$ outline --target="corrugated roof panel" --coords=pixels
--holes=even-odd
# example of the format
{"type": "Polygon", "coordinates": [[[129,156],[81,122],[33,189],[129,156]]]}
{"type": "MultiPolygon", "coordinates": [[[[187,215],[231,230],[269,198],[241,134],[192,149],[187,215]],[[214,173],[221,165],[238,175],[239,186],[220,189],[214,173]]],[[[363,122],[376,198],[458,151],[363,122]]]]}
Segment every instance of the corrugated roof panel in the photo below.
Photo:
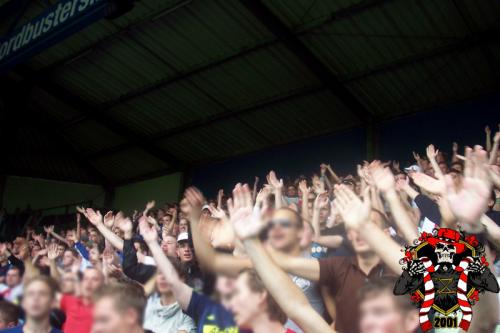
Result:
{"type": "Polygon", "coordinates": [[[59,122],[69,121],[69,120],[81,115],[80,113],[68,105],[55,98],[44,90],[38,87],[34,87],[31,92],[31,97],[29,101],[35,110],[42,109],[44,113],[48,114],[51,118],[56,120],[59,122]]]}
{"type": "Polygon", "coordinates": [[[240,117],[253,126],[272,142],[277,143],[286,142],[298,138],[317,135],[352,126],[361,122],[329,91],[325,90],[302,97],[291,99],[287,101],[263,108],[240,117]]]}
{"type": "Polygon", "coordinates": [[[456,3],[463,8],[462,10],[465,16],[471,19],[473,23],[472,29],[484,30],[494,28],[500,28],[499,12],[500,14],[500,2],[496,0],[485,0],[481,1],[461,1],[456,3]]]}
{"type": "Polygon", "coordinates": [[[194,121],[204,118],[224,110],[209,98],[188,82],[180,82],[171,84],[162,89],[153,92],[119,105],[109,111],[109,114],[119,122],[133,129],[134,131],[143,135],[152,136],[160,132],[194,121]]]}
{"type": "Polygon", "coordinates": [[[108,45],[107,49],[97,51],[89,58],[81,59],[70,64],[65,67],[64,71],[58,71],[55,77],[57,81],[66,86],[74,92],[85,97],[88,101],[101,103],[118,98],[123,91],[130,91],[146,85],[172,73],[167,64],[140,46],[132,40],[128,39],[118,38],[108,45]]]}
{"type": "Polygon", "coordinates": [[[240,121],[234,118],[215,123],[210,126],[202,127],[198,129],[180,134],[168,139],[162,140],[158,143],[180,159],[190,162],[195,162],[210,159],[217,159],[226,157],[257,149],[265,144],[267,141],[256,132],[240,121]]]}
{"type": "Polygon", "coordinates": [[[247,55],[195,76],[192,81],[205,91],[230,109],[246,106],[282,93],[300,88],[319,84],[319,82],[297,58],[281,45],[276,46],[247,55]]]}
{"type": "Polygon", "coordinates": [[[479,94],[493,91],[500,86],[500,79],[497,74],[499,69],[492,68],[491,63],[499,63],[498,53],[491,52],[488,59],[483,49],[477,47],[457,54],[446,55],[408,66],[357,81],[349,83],[349,87],[364,103],[375,104],[377,109],[382,116],[394,115],[413,111],[448,101],[459,100],[479,94]],[[364,96],[371,96],[367,101],[364,96]],[[472,62],[475,66],[469,66],[472,62]]]}
{"type": "Polygon", "coordinates": [[[104,157],[91,162],[98,170],[109,177],[113,181],[118,181],[155,171],[169,167],[165,163],[139,149],[134,148],[104,157]]]}
{"type": "Polygon", "coordinates": [[[325,20],[333,13],[339,10],[363,1],[355,0],[321,1],[313,0],[301,0],[297,1],[281,0],[266,0],[265,3],[281,20],[291,28],[296,28],[305,25],[318,24],[315,22],[320,22],[325,20]]]}
{"type": "Polygon", "coordinates": [[[63,133],[64,137],[81,153],[91,153],[118,145],[126,142],[123,138],[111,131],[101,124],[91,120],[86,120],[64,130],[63,133]]]}
{"type": "Polygon", "coordinates": [[[384,64],[451,43],[464,36],[468,33],[461,22],[461,18],[454,8],[450,8],[445,19],[440,6],[447,1],[439,2],[441,5],[428,2],[411,2],[401,3],[397,2],[390,6],[384,6],[360,14],[352,18],[338,21],[304,34],[301,38],[332,71],[344,77],[384,64]],[[394,18],[393,12],[398,13],[399,18],[394,18]],[[429,13],[438,16],[432,18],[429,13]]]}
{"type": "Polygon", "coordinates": [[[133,37],[138,38],[151,50],[157,54],[179,72],[184,72],[236,54],[243,49],[250,48],[264,40],[275,38],[243,9],[238,2],[200,1],[194,1],[175,12],[137,30],[132,33],[133,37]]]}
{"type": "MultiPolygon", "coordinates": [[[[95,43],[105,39],[127,26],[145,21],[150,17],[155,15],[157,12],[167,8],[171,8],[174,4],[180,2],[179,0],[143,0],[134,4],[134,9],[121,17],[112,21],[104,19],[93,24],[87,27],[81,31],[73,35],[55,46],[48,49],[32,59],[29,63],[33,68],[38,69],[49,65],[61,59],[68,57],[75,56],[95,43]]],[[[83,55],[88,57],[92,52],[88,54],[83,55]]]]}

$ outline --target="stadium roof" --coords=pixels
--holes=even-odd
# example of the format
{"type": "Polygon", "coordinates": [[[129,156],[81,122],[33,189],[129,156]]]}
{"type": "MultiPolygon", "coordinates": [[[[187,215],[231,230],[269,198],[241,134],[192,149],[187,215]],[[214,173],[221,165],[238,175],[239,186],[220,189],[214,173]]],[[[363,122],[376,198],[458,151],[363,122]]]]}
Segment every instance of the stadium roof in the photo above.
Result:
{"type": "MultiPolygon", "coordinates": [[[[272,146],[368,124],[448,103],[498,91],[500,83],[500,2],[496,0],[472,1],[451,0],[431,1],[360,0],[324,1],[313,0],[213,1],[143,0],[135,3],[133,10],[115,20],[102,20],[46,50],[1,77],[3,97],[16,100],[20,107],[3,106],[1,140],[5,157],[0,167],[5,174],[115,185],[186,169],[272,146]]],[[[39,14],[47,5],[47,1],[32,1],[23,18],[27,20],[39,14]]]]}

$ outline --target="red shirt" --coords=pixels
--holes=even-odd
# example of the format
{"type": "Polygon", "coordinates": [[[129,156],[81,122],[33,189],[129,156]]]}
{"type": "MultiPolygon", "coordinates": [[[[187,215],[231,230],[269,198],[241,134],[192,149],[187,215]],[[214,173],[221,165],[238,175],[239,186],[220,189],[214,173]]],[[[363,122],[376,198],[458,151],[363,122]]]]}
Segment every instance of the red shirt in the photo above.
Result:
{"type": "Polygon", "coordinates": [[[66,315],[66,320],[62,328],[65,333],[90,333],[91,331],[93,320],[92,321],[93,309],[93,304],[89,304],[85,305],[82,298],[77,297],[70,295],[66,294],[62,296],[60,304],[61,309],[66,315]]]}

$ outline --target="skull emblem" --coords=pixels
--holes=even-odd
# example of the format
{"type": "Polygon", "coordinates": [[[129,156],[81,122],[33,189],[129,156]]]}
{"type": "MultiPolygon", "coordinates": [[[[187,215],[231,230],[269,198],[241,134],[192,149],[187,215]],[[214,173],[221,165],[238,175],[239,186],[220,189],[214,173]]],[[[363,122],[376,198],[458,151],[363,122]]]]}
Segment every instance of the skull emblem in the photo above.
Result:
{"type": "Polygon", "coordinates": [[[456,253],[456,249],[454,245],[447,243],[440,242],[436,244],[435,248],[435,252],[437,256],[437,262],[440,263],[453,263],[453,258],[456,253]]]}

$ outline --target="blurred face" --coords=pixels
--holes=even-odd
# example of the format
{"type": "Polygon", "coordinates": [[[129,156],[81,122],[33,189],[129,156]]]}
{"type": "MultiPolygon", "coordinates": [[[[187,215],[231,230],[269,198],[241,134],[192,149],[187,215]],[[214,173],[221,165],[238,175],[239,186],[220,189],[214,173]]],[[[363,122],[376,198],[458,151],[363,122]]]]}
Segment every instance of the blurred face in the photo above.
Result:
{"type": "Polygon", "coordinates": [[[452,167],[454,169],[458,171],[463,172],[463,167],[461,163],[455,163],[457,164],[453,164],[452,167]]]}
{"type": "Polygon", "coordinates": [[[89,261],[94,262],[95,262],[100,260],[100,254],[99,250],[95,247],[92,247],[89,251],[89,261]]]}
{"type": "Polygon", "coordinates": [[[445,174],[448,172],[448,167],[446,163],[439,163],[439,167],[442,173],[445,174]]]}
{"type": "Polygon", "coordinates": [[[93,322],[92,333],[126,333],[131,332],[135,328],[138,318],[137,314],[134,310],[130,309],[124,312],[120,312],[116,307],[113,300],[109,297],[104,297],[97,301],[94,306],[93,315],[93,322]]]}
{"type": "Polygon", "coordinates": [[[184,241],[185,242],[182,242],[178,243],[177,254],[181,262],[188,262],[192,260],[193,260],[193,253],[189,243],[184,241]]]}
{"type": "Polygon", "coordinates": [[[252,323],[259,314],[266,310],[265,305],[267,294],[265,293],[257,293],[252,291],[249,287],[247,274],[243,273],[237,278],[233,296],[230,302],[230,308],[233,313],[237,325],[242,328],[252,328],[252,323]]]}
{"type": "Polygon", "coordinates": [[[287,196],[290,197],[296,197],[297,195],[297,191],[295,187],[293,186],[289,186],[287,189],[287,196]]]}
{"type": "Polygon", "coordinates": [[[180,203],[180,209],[183,214],[188,215],[190,208],[190,206],[188,202],[185,198],[183,198],[180,203]]]}
{"type": "Polygon", "coordinates": [[[188,228],[189,224],[188,221],[185,219],[181,219],[179,222],[179,233],[186,232],[188,232],[189,226],[188,228]]]}
{"type": "Polygon", "coordinates": [[[62,245],[58,245],[57,250],[57,252],[58,258],[62,256],[65,250],[65,247],[62,245]]]}
{"type": "Polygon", "coordinates": [[[89,240],[91,240],[93,242],[97,243],[99,241],[99,237],[97,231],[95,229],[91,229],[90,231],[89,229],[89,240]]]}
{"type": "Polygon", "coordinates": [[[295,247],[300,246],[300,241],[302,237],[302,231],[299,227],[295,214],[287,210],[278,210],[274,212],[270,225],[270,229],[268,234],[270,243],[273,248],[280,251],[288,252],[294,249],[295,247]]]}
{"type": "Polygon", "coordinates": [[[352,245],[354,250],[356,254],[360,254],[367,253],[372,251],[368,244],[366,243],[360,235],[358,231],[348,229],[347,232],[347,236],[352,245]]]}
{"type": "Polygon", "coordinates": [[[172,221],[172,217],[169,215],[165,215],[165,217],[164,215],[162,219],[161,219],[164,224],[168,224],[172,221]]]}
{"type": "Polygon", "coordinates": [[[95,269],[87,269],[84,273],[81,285],[82,289],[82,294],[84,298],[90,298],[95,290],[97,290],[103,283],[103,276],[101,272],[99,270],[95,269]]]}
{"type": "Polygon", "coordinates": [[[39,245],[35,245],[32,247],[32,251],[31,256],[34,257],[36,256],[41,249],[39,245]]]}
{"type": "Polygon", "coordinates": [[[418,326],[418,318],[417,311],[409,312],[405,313],[398,309],[394,301],[394,296],[389,292],[385,292],[378,295],[371,296],[369,295],[360,305],[360,329],[361,333],[413,333],[418,326]]]}
{"type": "Polygon", "coordinates": [[[37,320],[42,319],[49,316],[53,300],[52,294],[50,288],[46,283],[39,281],[35,281],[28,285],[28,286],[24,291],[22,303],[22,306],[26,314],[26,317],[37,320]]]}
{"type": "Polygon", "coordinates": [[[21,278],[20,271],[17,269],[9,269],[6,275],[6,285],[10,288],[12,288],[20,284],[21,282],[21,278]]]}
{"type": "Polygon", "coordinates": [[[330,214],[330,205],[328,205],[325,207],[320,209],[319,216],[320,222],[322,223],[326,222],[327,219],[330,214]]]}
{"type": "Polygon", "coordinates": [[[164,210],[160,209],[159,209],[157,213],[157,218],[158,220],[162,220],[165,216],[165,214],[164,210]]]}
{"type": "Polygon", "coordinates": [[[461,184],[461,180],[462,180],[461,176],[462,175],[455,172],[450,172],[448,175],[451,177],[455,186],[455,188],[460,188],[461,184]]]}
{"type": "Polygon", "coordinates": [[[62,274],[61,285],[61,292],[67,294],[74,294],[76,287],[77,281],[77,277],[75,273],[71,272],[66,272],[62,274]]]}
{"type": "Polygon", "coordinates": [[[235,289],[235,285],[236,279],[229,277],[221,275],[218,275],[216,281],[215,288],[220,297],[222,305],[228,309],[230,308],[230,301],[233,295],[235,289]]]}
{"type": "Polygon", "coordinates": [[[63,255],[62,264],[66,268],[71,266],[74,262],[74,257],[72,252],[70,251],[65,251],[63,255]]]}
{"type": "Polygon", "coordinates": [[[156,285],[157,291],[161,294],[170,294],[171,292],[170,284],[168,284],[163,274],[162,273],[158,273],[156,279],[156,285]]]}
{"type": "Polygon", "coordinates": [[[163,240],[161,244],[161,247],[166,256],[171,257],[176,257],[177,255],[177,242],[175,238],[171,236],[166,236],[163,240]]]}
{"type": "Polygon", "coordinates": [[[201,217],[206,219],[207,218],[211,217],[211,214],[209,209],[203,209],[201,213],[201,217]]]}

